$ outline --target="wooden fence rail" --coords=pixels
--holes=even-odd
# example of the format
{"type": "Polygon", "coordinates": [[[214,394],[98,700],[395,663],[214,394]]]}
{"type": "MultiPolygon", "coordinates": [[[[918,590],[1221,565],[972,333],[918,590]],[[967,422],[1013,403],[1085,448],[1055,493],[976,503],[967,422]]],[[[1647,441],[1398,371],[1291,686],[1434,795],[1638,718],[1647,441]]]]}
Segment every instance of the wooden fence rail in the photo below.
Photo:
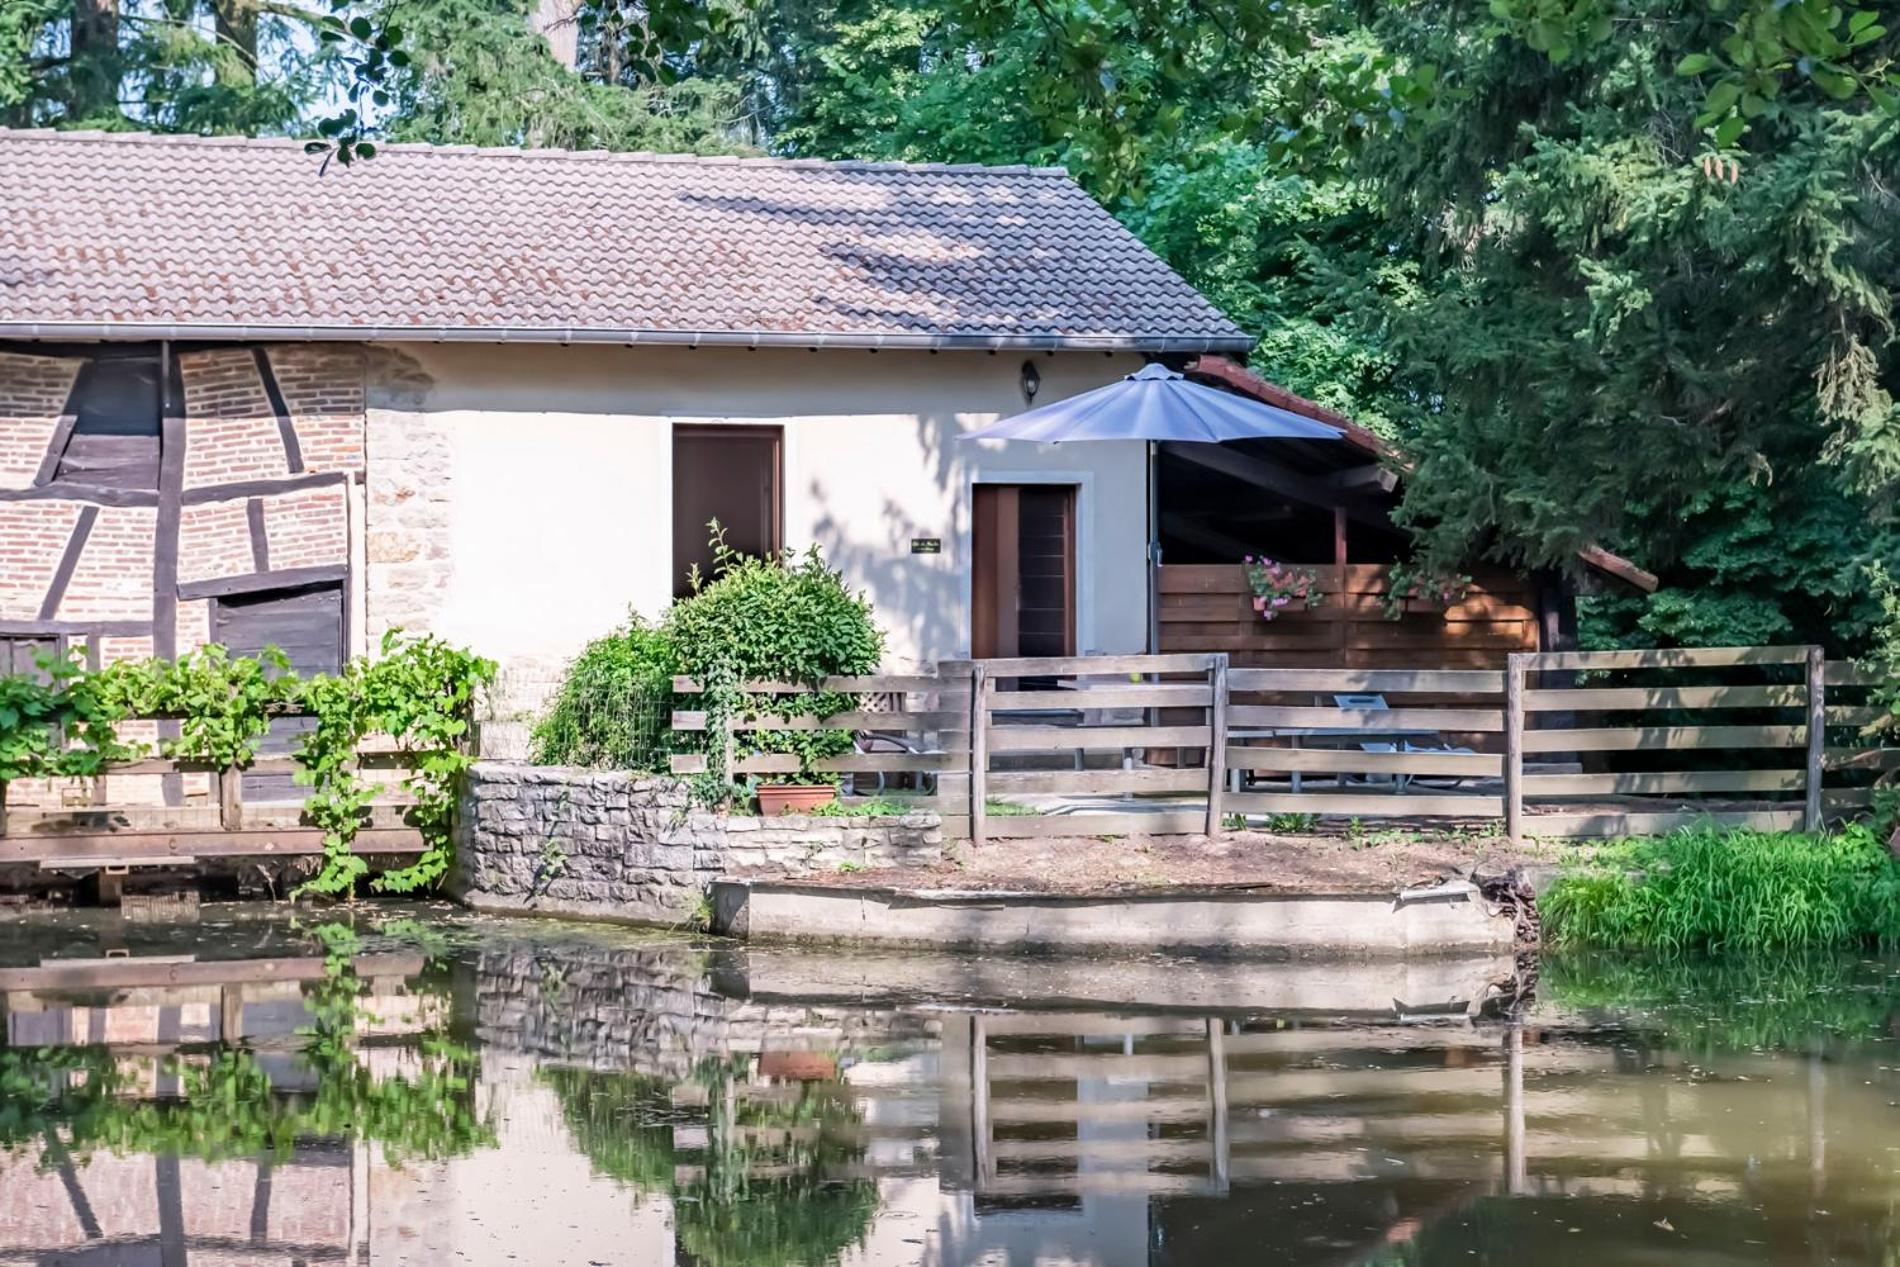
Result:
{"type": "MultiPolygon", "coordinates": [[[[324,831],[303,821],[301,799],[259,800],[246,795],[257,779],[286,779],[300,767],[291,757],[264,756],[243,767],[224,767],[191,758],[145,757],[106,764],[97,777],[35,781],[47,789],[75,788],[86,803],[74,804],[62,796],[50,804],[18,797],[19,784],[0,803],[0,864],[30,864],[42,868],[121,873],[131,868],[191,866],[201,860],[315,856],[324,853],[324,831]],[[157,780],[163,791],[143,797],[114,797],[113,790],[119,780],[157,780]],[[187,777],[203,779],[200,787],[187,794],[187,777]]],[[[389,772],[391,785],[369,805],[369,821],[352,842],[356,853],[406,856],[423,852],[423,837],[404,820],[412,799],[392,780],[414,762],[403,752],[364,750],[355,759],[360,770],[389,772]]],[[[147,717],[127,720],[120,730],[172,719],[147,717]]],[[[298,717],[293,710],[276,715],[298,717]]]]}
{"type": "MultiPolygon", "coordinates": [[[[849,709],[826,718],[752,711],[721,741],[733,752],[745,733],[833,726],[856,733],[856,752],[817,763],[819,772],[845,776],[847,800],[908,793],[906,803],[943,813],[949,833],[974,839],[1216,832],[1239,816],[1288,829],[1312,820],[1406,820],[1500,826],[1511,838],[1638,835],[1702,821],[1774,829],[1816,826],[1870,804],[1873,779],[1900,767],[1900,753],[1866,737],[1880,711],[1865,700],[1868,675],[1809,646],[1511,654],[1505,669],[1239,668],[1221,653],[944,662],[935,672],[831,679],[812,687],[770,682],[748,685],[766,696],[821,689],[853,696],[849,709]]],[[[795,757],[739,755],[727,767],[737,776],[795,774],[795,757]]],[[[702,733],[709,723],[704,710],[680,710],[674,729],[702,733]]],[[[704,771],[704,755],[675,756],[677,773],[704,771]]],[[[699,684],[681,678],[677,690],[695,694],[699,684]]]]}

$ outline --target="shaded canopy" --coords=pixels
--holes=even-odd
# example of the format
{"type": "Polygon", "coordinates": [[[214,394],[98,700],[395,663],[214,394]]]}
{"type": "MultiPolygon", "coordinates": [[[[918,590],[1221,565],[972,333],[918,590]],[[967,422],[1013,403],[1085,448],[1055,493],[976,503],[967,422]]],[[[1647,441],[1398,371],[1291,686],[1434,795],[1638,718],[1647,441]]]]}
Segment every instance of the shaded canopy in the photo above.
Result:
{"type": "Polygon", "coordinates": [[[1282,438],[1322,440],[1341,438],[1343,430],[1262,402],[1196,383],[1160,364],[1150,364],[1119,382],[1024,412],[965,435],[964,439],[997,439],[1055,443],[1123,440],[1216,443],[1253,439],[1282,438]]]}

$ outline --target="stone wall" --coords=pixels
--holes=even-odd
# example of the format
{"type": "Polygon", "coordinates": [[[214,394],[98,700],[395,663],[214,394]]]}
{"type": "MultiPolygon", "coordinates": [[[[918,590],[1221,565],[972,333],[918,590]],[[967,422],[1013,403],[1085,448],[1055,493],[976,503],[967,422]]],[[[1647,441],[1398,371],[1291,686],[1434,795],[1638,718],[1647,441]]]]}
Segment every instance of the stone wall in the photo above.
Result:
{"type": "Polygon", "coordinates": [[[662,946],[611,946],[580,938],[552,942],[540,937],[518,941],[487,939],[472,965],[476,1033],[485,1049],[530,1054],[537,1062],[684,1080],[712,1058],[774,1050],[860,1051],[931,1039],[940,1027],[934,1015],[897,1009],[740,998],[718,985],[715,961],[672,942],[662,946]]]}
{"type": "Polygon", "coordinates": [[[771,869],[778,874],[835,874],[841,869],[933,866],[942,856],[943,833],[936,814],[913,814],[897,818],[819,817],[762,818],[719,814],[691,806],[686,786],[674,778],[485,762],[476,764],[465,784],[459,816],[454,893],[477,909],[531,911],[675,924],[690,918],[717,876],[771,869]]]}

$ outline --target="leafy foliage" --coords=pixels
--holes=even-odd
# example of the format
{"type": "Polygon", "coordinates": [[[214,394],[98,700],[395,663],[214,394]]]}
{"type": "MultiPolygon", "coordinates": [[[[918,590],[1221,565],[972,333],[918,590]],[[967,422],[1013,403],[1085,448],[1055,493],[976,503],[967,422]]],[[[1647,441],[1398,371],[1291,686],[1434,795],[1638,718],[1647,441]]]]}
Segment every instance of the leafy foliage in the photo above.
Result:
{"type": "Polygon", "coordinates": [[[179,721],[179,735],[160,744],[165,756],[243,770],[254,762],[274,716],[309,713],[317,723],[302,736],[295,779],[313,787],[304,814],[326,832],[324,865],[303,889],[324,894],[348,893],[369,870],[351,846],[378,788],[358,772],[358,753],[373,735],[388,738],[409,760],[403,786],[415,800],[408,818],[423,836],[426,850],[415,863],[375,878],[374,888],[401,893],[434,884],[445,874],[451,857],[451,833],[458,780],[473,761],[467,741],[477,690],[493,680],[494,664],[431,636],[408,637],[391,630],[374,660],[353,659],[339,675],[299,679],[280,650],[268,647],[259,657],[232,657],[223,646],[208,645],[176,661],[119,662],[92,674],[67,661],[45,660],[45,681],[33,675],[0,676],[0,808],[7,782],[18,778],[91,776],[137,752],[117,739],[115,724],[128,718],[170,718],[179,721]]]}
{"type": "Polygon", "coordinates": [[[245,768],[253,763],[273,717],[296,705],[298,683],[286,655],[276,647],[267,648],[255,657],[232,657],[222,645],[208,644],[176,660],[118,661],[96,675],[96,688],[120,717],[169,717],[179,719],[179,736],[160,742],[161,751],[168,757],[199,760],[221,767],[245,768]]]}
{"type": "Polygon", "coordinates": [[[1562,874],[1538,905],[1548,936],[1559,946],[1725,951],[1851,944],[1900,940],[1900,865],[1868,829],[1852,826],[1834,835],[1774,834],[1707,829],[1683,831],[1651,841],[1639,841],[1562,874]]]}
{"type": "Polygon", "coordinates": [[[533,732],[534,761],[545,764],[574,765],[642,771],[664,771],[671,749],[672,678],[680,671],[679,657],[667,633],[647,625],[636,614],[626,626],[588,644],[569,667],[553,704],[533,732]]]}
{"type": "MultiPolygon", "coordinates": [[[[662,628],[677,652],[681,671],[702,681],[708,713],[707,736],[722,735],[727,719],[755,720],[764,715],[829,716],[851,708],[852,696],[818,690],[791,696],[745,692],[744,683],[765,681],[815,685],[828,676],[868,674],[879,666],[884,644],[867,599],[848,590],[840,573],[828,567],[815,547],[775,558],[748,556],[729,548],[716,523],[712,525],[715,565],[711,580],[694,574],[691,593],[670,607],[662,628]]],[[[735,754],[791,753],[800,761],[799,781],[822,780],[812,763],[850,751],[853,740],[850,730],[820,728],[804,730],[744,731],[749,740],[735,754]]],[[[713,779],[723,785],[730,781],[718,743],[709,759],[713,779]]]]}
{"type": "Polygon", "coordinates": [[[350,893],[369,868],[351,845],[377,789],[359,773],[356,756],[365,739],[375,734],[392,738],[410,762],[403,784],[415,801],[408,817],[424,838],[425,852],[414,864],[376,877],[373,888],[402,893],[433,885],[446,874],[452,855],[452,826],[458,781],[474,761],[467,740],[477,690],[493,681],[495,664],[430,635],[408,637],[393,629],[385,634],[377,659],[351,661],[339,675],[320,675],[303,683],[298,698],[317,724],[303,736],[295,779],[312,788],[304,813],[326,833],[324,865],[302,888],[321,894],[350,893]]]}
{"type": "Polygon", "coordinates": [[[130,759],[136,750],[119,741],[114,725],[121,715],[97,681],[67,659],[41,657],[41,674],[0,675],[0,817],[4,814],[7,784],[18,779],[56,777],[85,777],[98,774],[109,762],[130,759]]]}
{"type": "Polygon", "coordinates": [[[541,1074],[559,1099],[570,1133],[596,1170],[648,1192],[663,1192],[673,1197],[681,1249],[708,1267],[823,1267],[864,1237],[879,1203],[875,1184],[865,1179],[833,1180],[827,1175],[859,1159],[863,1145],[855,1139],[860,1116],[847,1087],[837,1083],[801,1082],[793,1095],[767,1099],[727,1094],[727,1088],[750,1085],[750,1057],[704,1063],[692,1079],[709,1107],[706,1149],[687,1151],[675,1143],[672,1087],[647,1076],[552,1068],[541,1074]],[[776,1137],[784,1144],[756,1142],[776,1137]]]}

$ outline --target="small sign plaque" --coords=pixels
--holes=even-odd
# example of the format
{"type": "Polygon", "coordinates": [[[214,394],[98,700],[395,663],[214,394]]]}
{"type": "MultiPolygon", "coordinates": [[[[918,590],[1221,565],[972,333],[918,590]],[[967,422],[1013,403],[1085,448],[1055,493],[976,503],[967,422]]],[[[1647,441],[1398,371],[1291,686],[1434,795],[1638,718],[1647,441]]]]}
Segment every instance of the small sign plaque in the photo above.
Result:
{"type": "Polygon", "coordinates": [[[911,538],[910,543],[910,552],[914,555],[938,555],[942,553],[942,542],[940,538],[930,537],[928,538],[911,538]]]}

